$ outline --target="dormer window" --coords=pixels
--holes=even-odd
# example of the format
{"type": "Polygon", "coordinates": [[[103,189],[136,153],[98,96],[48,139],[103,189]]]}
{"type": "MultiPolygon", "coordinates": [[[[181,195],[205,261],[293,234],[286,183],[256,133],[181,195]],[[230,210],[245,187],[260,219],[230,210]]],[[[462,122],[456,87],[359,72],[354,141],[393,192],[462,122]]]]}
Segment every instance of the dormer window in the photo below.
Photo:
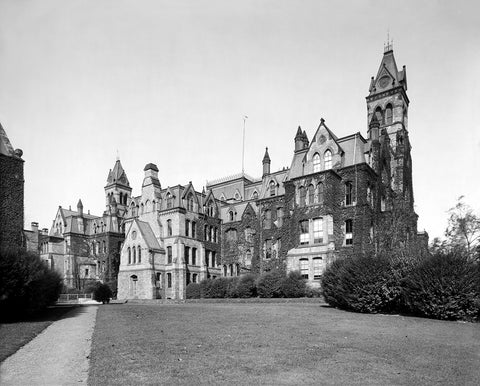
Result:
{"type": "Polygon", "coordinates": [[[274,181],[271,181],[269,187],[270,192],[270,196],[275,196],[276,192],[276,185],[274,181]]]}
{"type": "Polygon", "coordinates": [[[169,193],[167,193],[166,197],[167,209],[169,209],[173,207],[173,198],[171,194],[169,193]]]}
{"type": "Polygon", "coordinates": [[[187,197],[187,210],[189,211],[193,211],[194,202],[193,195],[194,194],[190,193],[189,194],[187,197]]]}
{"type": "Polygon", "coordinates": [[[332,154],[330,150],[326,150],[324,154],[325,170],[328,170],[332,168],[332,154]]]}

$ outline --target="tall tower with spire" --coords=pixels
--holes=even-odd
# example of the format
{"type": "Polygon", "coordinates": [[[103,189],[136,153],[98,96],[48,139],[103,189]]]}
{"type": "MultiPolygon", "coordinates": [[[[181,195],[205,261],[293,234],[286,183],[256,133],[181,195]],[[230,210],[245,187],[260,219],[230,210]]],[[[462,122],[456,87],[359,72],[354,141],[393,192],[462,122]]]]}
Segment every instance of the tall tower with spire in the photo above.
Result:
{"type": "Polygon", "coordinates": [[[368,115],[368,137],[372,142],[372,150],[379,148],[378,141],[382,143],[389,143],[389,170],[379,170],[386,166],[378,159],[378,155],[373,157],[373,161],[377,166],[377,172],[388,173],[391,187],[398,197],[402,197],[413,209],[412,169],[410,152],[411,148],[408,136],[408,115],[409,99],[407,95],[407,78],[405,65],[399,72],[393,52],[393,45],[389,40],[385,45],[382,59],[376,76],[371,78],[369,94],[366,98],[368,115]]]}
{"type": "Polygon", "coordinates": [[[110,169],[107,179],[107,183],[105,187],[106,203],[106,208],[107,212],[111,211],[115,205],[121,217],[126,212],[130,203],[131,194],[132,188],[131,188],[126,174],[119,159],[117,159],[113,169],[110,169]]]}

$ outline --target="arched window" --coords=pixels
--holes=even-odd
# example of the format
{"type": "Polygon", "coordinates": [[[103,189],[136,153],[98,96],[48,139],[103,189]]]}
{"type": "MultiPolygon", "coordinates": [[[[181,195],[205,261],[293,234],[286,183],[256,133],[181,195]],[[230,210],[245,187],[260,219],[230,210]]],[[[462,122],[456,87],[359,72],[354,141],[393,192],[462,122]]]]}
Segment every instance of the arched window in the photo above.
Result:
{"type": "Polygon", "coordinates": [[[305,187],[301,186],[299,189],[299,206],[302,207],[306,205],[306,191],[305,187]]]}
{"type": "Polygon", "coordinates": [[[189,193],[187,197],[187,210],[189,211],[193,211],[194,202],[193,195],[192,193],[189,193]]]}
{"type": "Polygon", "coordinates": [[[248,268],[252,267],[251,266],[252,260],[252,253],[250,249],[247,249],[245,253],[245,266],[248,268]]]}
{"type": "Polygon", "coordinates": [[[248,242],[252,242],[253,240],[253,233],[251,227],[246,227],[245,230],[245,241],[248,242]]]}
{"type": "Polygon", "coordinates": [[[319,204],[323,204],[324,198],[324,187],[323,183],[320,182],[317,186],[317,192],[318,198],[317,196],[317,201],[319,204]]]}
{"type": "Polygon", "coordinates": [[[308,202],[309,204],[313,204],[314,202],[314,193],[315,195],[314,185],[312,184],[311,183],[308,187],[308,202]]]}
{"type": "Polygon", "coordinates": [[[139,246],[137,247],[138,251],[138,263],[141,263],[141,247],[139,246]]]}
{"type": "Polygon", "coordinates": [[[128,254],[128,264],[131,264],[131,250],[129,246],[127,250],[129,252],[127,252],[128,254]]]}
{"type": "Polygon", "coordinates": [[[313,173],[321,171],[321,162],[320,155],[317,153],[315,153],[313,157],[313,173]]]}
{"type": "Polygon", "coordinates": [[[252,195],[252,197],[254,200],[258,199],[258,192],[256,191],[254,191],[252,195]]]}
{"type": "Polygon", "coordinates": [[[332,154],[330,150],[326,150],[324,154],[325,170],[328,170],[332,168],[332,154]]]}
{"type": "Polygon", "coordinates": [[[276,185],[274,181],[272,180],[270,183],[269,188],[270,192],[270,196],[275,196],[276,192],[276,185]]]}
{"type": "Polygon", "coordinates": [[[277,208],[277,214],[276,212],[277,218],[277,227],[282,227],[283,223],[283,209],[284,208],[281,207],[277,208]]]}
{"type": "Polygon", "coordinates": [[[136,248],[134,247],[132,247],[133,253],[133,264],[137,263],[136,262],[136,248]]]}
{"type": "Polygon", "coordinates": [[[375,109],[375,116],[380,125],[381,124],[383,123],[383,115],[381,107],[380,106],[375,109]]]}
{"type": "Polygon", "coordinates": [[[225,264],[223,267],[223,274],[226,278],[227,274],[227,267],[225,264]]]}
{"type": "Polygon", "coordinates": [[[173,207],[173,199],[171,194],[169,193],[167,193],[166,198],[167,205],[167,209],[169,209],[173,207]]]}
{"type": "Polygon", "coordinates": [[[123,202],[123,194],[121,191],[119,197],[120,204],[124,203],[123,202]]]}
{"type": "Polygon", "coordinates": [[[392,124],[393,117],[392,116],[392,106],[393,105],[389,104],[386,106],[385,113],[385,124],[390,125],[388,124],[392,124]]]}
{"type": "Polygon", "coordinates": [[[351,182],[346,182],[345,185],[345,205],[347,205],[348,206],[353,204],[353,186],[351,182]]]}
{"type": "Polygon", "coordinates": [[[106,243],[107,242],[103,241],[103,253],[106,253],[107,251],[106,243]]]}
{"type": "Polygon", "coordinates": [[[172,248],[173,247],[169,246],[167,248],[167,264],[172,264],[172,248]]]}
{"type": "Polygon", "coordinates": [[[167,236],[172,236],[172,222],[169,218],[167,221],[167,236]]]}

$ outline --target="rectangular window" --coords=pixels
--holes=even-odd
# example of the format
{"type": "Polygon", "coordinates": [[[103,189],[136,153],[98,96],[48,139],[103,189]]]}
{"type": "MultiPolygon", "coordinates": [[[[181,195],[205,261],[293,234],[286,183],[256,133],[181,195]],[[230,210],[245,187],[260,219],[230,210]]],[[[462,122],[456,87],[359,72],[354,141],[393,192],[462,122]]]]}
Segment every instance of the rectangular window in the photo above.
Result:
{"type": "Polygon", "coordinates": [[[265,214],[265,229],[271,229],[272,218],[271,217],[271,212],[270,210],[266,210],[264,216],[265,214]]]}
{"type": "Polygon", "coordinates": [[[191,258],[192,262],[191,260],[192,265],[196,265],[196,254],[197,250],[196,248],[192,248],[192,256],[191,258]]]}
{"type": "Polygon", "coordinates": [[[314,218],[313,223],[314,243],[320,244],[323,243],[323,219],[321,218],[317,219],[315,219],[314,218]]]}
{"type": "Polygon", "coordinates": [[[187,220],[185,222],[185,236],[188,237],[189,237],[190,222],[191,221],[187,220]]]}
{"type": "Polygon", "coordinates": [[[192,238],[196,238],[196,222],[194,221],[192,221],[192,238]]]}
{"type": "Polygon", "coordinates": [[[197,282],[197,275],[195,272],[192,276],[192,280],[194,284],[195,283],[197,282]]]}
{"type": "Polygon", "coordinates": [[[307,220],[303,220],[305,221],[300,221],[300,244],[302,245],[309,244],[309,221],[307,220]]]}
{"type": "Polygon", "coordinates": [[[300,259],[300,271],[302,278],[307,279],[309,278],[309,263],[308,259],[300,259]]]}
{"type": "Polygon", "coordinates": [[[270,259],[272,256],[272,241],[271,239],[267,239],[265,242],[265,255],[266,259],[270,259]]]}
{"type": "Polygon", "coordinates": [[[205,225],[204,228],[204,240],[207,241],[208,241],[209,230],[208,225],[205,225]]]}
{"type": "Polygon", "coordinates": [[[89,275],[89,270],[87,267],[85,270],[85,277],[88,277],[89,275]]]}
{"type": "Polygon", "coordinates": [[[185,246],[184,249],[185,258],[185,262],[188,266],[190,259],[190,247],[185,246]]]}
{"type": "Polygon", "coordinates": [[[322,271],[322,257],[315,257],[313,260],[313,270],[314,280],[319,280],[321,279],[322,271]]]}
{"type": "Polygon", "coordinates": [[[169,246],[167,248],[167,264],[172,264],[172,248],[173,247],[169,246]]]}
{"type": "Polygon", "coordinates": [[[210,252],[211,251],[207,250],[205,252],[205,265],[208,267],[209,266],[210,252]]]}
{"type": "Polygon", "coordinates": [[[172,275],[171,273],[167,273],[167,287],[170,288],[172,287],[172,275]]]}
{"type": "Polygon", "coordinates": [[[281,208],[277,208],[277,227],[282,227],[283,223],[283,208],[279,207],[281,208]]]}
{"type": "Polygon", "coordinates": [[[211,266],[214,267],[215,267],[216,263],[216,252],[214,251],[212,251],[211,266]]]}
{"type": "Polygon", "coordinates": [[[345,185],[345,205],[348,206],[353,204],[353,188],[352,183],[348,182],[345,185]]]}
{"type": "Polygon", "coordinates": [[[348,245],[353,245],[353,220],[350,219],[345,221],[345,244],[348,245]]]}
{"type": "Polygon", "coordinates": [[[172,222],[169,218],[169,220],[167,220],[167,236],[172,236],[172,222]]]}

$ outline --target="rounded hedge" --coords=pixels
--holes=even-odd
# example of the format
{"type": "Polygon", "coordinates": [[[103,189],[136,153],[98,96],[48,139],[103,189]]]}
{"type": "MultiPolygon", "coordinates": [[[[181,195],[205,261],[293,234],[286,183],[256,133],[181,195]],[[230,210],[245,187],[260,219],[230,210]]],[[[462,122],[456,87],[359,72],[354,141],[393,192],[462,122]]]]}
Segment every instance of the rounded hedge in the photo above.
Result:
{"type": "Polygon", "coordinates": [[[93,293],[93,299],[96,301],[101,302],[104,304],[109,303],[113,295],[112,292],[110,288],[107,284],[103,283],[98,283],[95,287],[93,293]]]}
{"type": "Polygon", "coordinates": [[[304,297],[306,294],[306,287],[307,289],[306,281],[297,270],[289,273],[286,277],[282,278],[280,282],[280,290],[283,297],[290,298],[295,298],[304,297]]]}
{"type": "Polygon", "coordinates": [[[461,319],[466,320],[480,320],[480,264],[469,261],[466,257],[459,254],[452,253],[445,255],[440,254],[428,258],[418,264],[402,281],[402,288],[406,305],[412,313],[432,318],[447,320],[461,319]]]}
{"type": "Polygon", "coordinates": [[[279,270],[273,270],[265,273],[261,275],[257,280],[256,284],[258,296],[265,298],[274,298],[282,296],[281,283],[282,279],[285,277],[285,273],[279,270]]]}
{"type": "Polygon", "coordinates": [[[186,295],[187,299],[199,299],[201,296],[201,288],[200,284],[192,282],[188,284],[186,288],[186,295]]]}
{"type": "Polygon", "coordinates": [[[386,312],[391,312],[397,309],[401,293],[401,289],[398,281],[398,277],[393,270],[391,264],[387,258],[380,256],[376,257],[370,256],[358,256],[360,257],[341,258],[336,260],[327,268],[322,277],[321,283],[322,287],[322,294],[326,302],[332,306],[357,312],[369,313],[386,312]]]}

